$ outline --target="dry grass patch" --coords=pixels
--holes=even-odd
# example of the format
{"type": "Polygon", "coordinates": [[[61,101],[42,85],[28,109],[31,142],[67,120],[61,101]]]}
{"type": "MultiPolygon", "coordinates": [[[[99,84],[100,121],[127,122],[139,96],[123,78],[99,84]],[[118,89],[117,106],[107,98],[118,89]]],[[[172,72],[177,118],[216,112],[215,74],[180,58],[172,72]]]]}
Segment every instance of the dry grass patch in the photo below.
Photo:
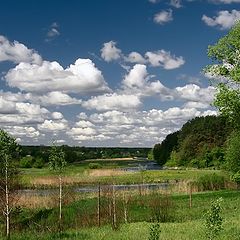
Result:
{"type": "Polygon", "coordinates": [[[93,169],[95,170],[90,170],[89,172],[89,176],[94,177],[98,177],[119,176],[128,174],[130,174],[125,171],[113,169],[93,169]]]}

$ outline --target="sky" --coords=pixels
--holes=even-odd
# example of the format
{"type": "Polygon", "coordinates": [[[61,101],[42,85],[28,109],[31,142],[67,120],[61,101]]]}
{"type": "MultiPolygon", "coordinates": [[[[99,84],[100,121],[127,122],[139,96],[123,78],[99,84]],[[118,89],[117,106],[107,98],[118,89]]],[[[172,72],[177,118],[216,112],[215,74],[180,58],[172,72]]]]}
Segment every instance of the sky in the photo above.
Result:
{"type": "Polygon", "coordinates": [[[195,117],[217,114],[217,110],[211,105],[216,91],[203,71],[204,67],[212,62],[207,55],[207,47],[216,43],[218,39],[225,35],[240,17],[240,0],[70,0],[36,0],[8,1],[1,1],[0,16],[0,127],[15,137],[20,144],[29,145],[50,144],[53,140],[60,144],[80,146],[137,147],[151,147],[165,138],[167,134],[179,130],[185,122],[195,117]]]}

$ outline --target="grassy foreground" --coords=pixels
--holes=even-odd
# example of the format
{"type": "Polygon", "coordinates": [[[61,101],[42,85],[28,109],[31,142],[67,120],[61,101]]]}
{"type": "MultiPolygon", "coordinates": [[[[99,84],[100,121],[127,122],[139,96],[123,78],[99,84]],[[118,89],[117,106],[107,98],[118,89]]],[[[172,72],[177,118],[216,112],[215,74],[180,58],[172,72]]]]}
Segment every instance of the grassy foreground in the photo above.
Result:
{"type": "MultiPolygon", "coordinates": [[[[160,223],[161,233],[161,239],[199,240],[207,239],[205,235],[204,222],[203,214],[210,206],[211,201],[221,197],[223,198],[222,207],[223,227],[223,231],[218,239],[226,239],[235,240],[240,239],[240,191],[221,190],[220,191],[197,193],[193,194],[192,208],[189,208],[189,195],[173,195],[172,200],[175,206],[174,213],[174,219],[170,222],[160,223]]],[[[101,239],[112,240],[147,240],[149,235],[149,221],[151,217],[151,211],[148,207],[147,201],[150,196],[142,196],[143,201],[142,203],[135,199],[129,207],[130,221],[132,222],[128,224],[121,224],[118,230],[113,231],[110,225],[104,225],[99,228],[97,227],[83,227],[83,223],[77,222],[77,215],[82,211],[86,211],[91,215],[96,210],[95,207],[94,199],[84,200],[65,206],[64,210],[64,214],[66,221],[64,224],[66,228],[61,239],[95,240],[101,239]],[[67,227],[69,220],[73,222],[67,227]]],[[[33,222],[31,219],[28,226],[17,231],[12,235],[12,239],[25,240],[30,240],[37,239],[41,240],[60,239],[60,238],[53,226],[56,225],[57,219],[53,217],[58,214],[56,208],[54,212],[47,217],[46,222],[48,229],[43,231],[35,229],[31,224],[33,222]]],[[[36,224],[43,224],[42,219],[36,224]]]]}
{"type": "MultiPolygon", "coordinates": [[[[80,231],[68,231],[63,233],[62,239],[90,240],[98,240],[102,239],[107,240],[147,240],[149,236],[149,229],[150,223],[144,222],[139,223],[123,224],[119,230],[113,231],[110,226],[106,226],[99,228],[92,228],[84,229],[80,231]]],[[[205,230],[203,226],[203,221],[200,220],[196,221],[190,221],[182,223],[163,223],[160,225],[161,229],[160,239],[171,240],[203,240],[207,239],[205,235],[205,230]]],[[[224,229],[221,234],[217,239],[226,240],[239,240],[240,236],[239,217],[234,216],[231,220],[225,221],[223,225],[224,229]]],[[[59,236],[56,234],[47,234],[43,236],[32,234],[23,234],[21,235],[15,236],[11,239],[25,240],[29,240],[36,239],[42,240],[59,239],[59,236]]]]}

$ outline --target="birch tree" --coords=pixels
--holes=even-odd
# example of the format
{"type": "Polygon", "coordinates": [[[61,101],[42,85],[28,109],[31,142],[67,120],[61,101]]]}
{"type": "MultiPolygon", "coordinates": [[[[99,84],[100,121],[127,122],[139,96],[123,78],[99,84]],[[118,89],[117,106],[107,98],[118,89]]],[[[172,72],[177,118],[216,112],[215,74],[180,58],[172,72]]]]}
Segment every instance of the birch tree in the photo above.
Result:
{"type": "Polygon", "coordinates": [[[50,170],[54,171],[57,175],[58,177],[59,195],[59,225],[61,229],[62,217],[62,200],[63,196],[62,192],[63,180],[63,173],[66,165],[65,156],[65,155],[61,147],[57,146],[53,143],[53,144],[50,151],[49,160],[49,164],[50,170]]]}
{"type": "Polygon", "coordinates": [[[19,146],[16,142],[15,138],[11,137],[6,131],[0,130],[0,205],[3,215],[5,219],[6,229],[6,236],[8,240],[10,237],[10,220],[11,214],[14,204],[17,200],[17,193],[18,179],[19,171],[17,170],[15,158],[17,155],[19,150],[19,146]]]}

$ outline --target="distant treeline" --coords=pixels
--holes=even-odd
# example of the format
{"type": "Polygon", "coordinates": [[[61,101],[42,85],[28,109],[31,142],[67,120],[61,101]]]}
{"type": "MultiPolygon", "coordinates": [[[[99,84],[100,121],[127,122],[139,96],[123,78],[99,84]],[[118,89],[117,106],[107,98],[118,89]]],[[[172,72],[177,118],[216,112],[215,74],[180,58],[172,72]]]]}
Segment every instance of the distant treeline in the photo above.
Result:
{"type": "MultiPolygon", "coordinates": [[[[72,146],[63,145],[62,148],[65,154],[65,157],[66,161],[70,163],[89,159],[98,159],[118,158],[137,157],[141,157],[146,158],[150,150],[150,148],[127,148],[105,147],[86,147],[72,146]]],[[[21,146],[21,157],[31,156],[32,158],[37,159],[41,158],[44,162],[48,161],[50,146],[45,146],[39,145],[41,146],[21,146]]]]}
{"type": "Polygon", "coordinates": [[[214,167],[218,168],[224,165],[224,157],[226,142],[228,138],[233,130],[231,126],[228,123],[225,118],[218,116],[207,116],[205,117],[197,117],[189,121],[178,131],[168,135],[163,142],[155,145],[153,149],[153,155],[155,160],[161,165],[165,164],[169,166],[185,166],[202,168],[207,167],[214,167]]]}

